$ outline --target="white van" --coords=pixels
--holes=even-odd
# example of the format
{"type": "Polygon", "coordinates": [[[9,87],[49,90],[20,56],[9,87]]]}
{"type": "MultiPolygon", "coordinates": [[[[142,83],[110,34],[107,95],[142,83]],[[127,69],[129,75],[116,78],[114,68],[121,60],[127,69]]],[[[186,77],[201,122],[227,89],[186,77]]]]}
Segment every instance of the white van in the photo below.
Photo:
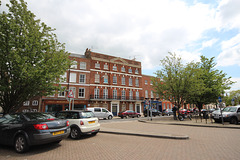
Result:
{"type": "Polygon", "coordinates": [[[111,112],[104,108],[95,107],[93,108],[87,108],[88,111],[92,111],[95,115],[96,117],[106,119],[112,119],[113,118],[113,114],[111,112]]]}

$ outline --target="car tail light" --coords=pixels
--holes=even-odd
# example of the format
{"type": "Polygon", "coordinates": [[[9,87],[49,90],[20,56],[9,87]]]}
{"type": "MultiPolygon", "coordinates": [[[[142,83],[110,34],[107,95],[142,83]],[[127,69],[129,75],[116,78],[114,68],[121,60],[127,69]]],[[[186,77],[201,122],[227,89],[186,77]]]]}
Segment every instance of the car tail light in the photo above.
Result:
{"type": "Polygon", "coordinates": [[[66,124],[68,127],[70,124],[68,120],[66,124]]]}
{"type": "Polygon", "coordinates": [[[84,125],[84,122],[82,121],[80,121],[80,125],[84,125]]]}
{"type": "Polygon", "coordinates": [[[56,120],[53,118],[48,118],[50,119],[46,119],[49,120],[56,120]]]}
{"type": "Polygon", "coordinates": [[[40,130],[48,130],[48,128],[47,124],[37,124],[33,125],[35,127],[35,129],[40,130]]]}

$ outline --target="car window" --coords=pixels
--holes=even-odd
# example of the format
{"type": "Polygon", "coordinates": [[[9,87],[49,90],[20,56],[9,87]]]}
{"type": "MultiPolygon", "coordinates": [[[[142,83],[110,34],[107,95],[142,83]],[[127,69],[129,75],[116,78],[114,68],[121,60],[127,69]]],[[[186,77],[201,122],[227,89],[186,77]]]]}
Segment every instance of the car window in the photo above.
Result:
{"type": "Polygon", "coordinates": [[[0,123],[4,124],[11,123],[18,123],[20,120],[20,116],[17,114],[12,114],[10,115],[6,115],[2,118],[0,119],[0,123]]]}
{"type": "Polygon", "coordinates": [[[94,108],[94,112],[101,112],[101,108],[94,108]]]}
{"type": "Polygon", "coordinates": [[[61,112],[60,111],[57,115],[57,118],[64,119],[66,119],[67,115],[67,113],[61,112]]]}
{"type": "Polygon", "coordinates": [[[84,118],[90,118],[95,117],[95,116],[93,112],[91,112],[83,111],[85,112],[81,112],[81,116],[79,117],[84,118]]]}
{"type": "Polygon", "coordinates": [[[46,113],[34,112],[26,112],[28,113],[24,113],[23,115],[26,120],[31,121],[44,120],[51,119],[55,119],[55,117],[51,115],[46,113]]]}
{"type": "Polygon", "coordinates": [[[109,111],[103,108],[102,110],[103,112],[107,112],[109,111]]]}
{"type": "Polygon", "coordinates": [[[237,110],[237,108],[235,107],[227,107],[223,109],[223,112],[236,112],[237,110]]]}

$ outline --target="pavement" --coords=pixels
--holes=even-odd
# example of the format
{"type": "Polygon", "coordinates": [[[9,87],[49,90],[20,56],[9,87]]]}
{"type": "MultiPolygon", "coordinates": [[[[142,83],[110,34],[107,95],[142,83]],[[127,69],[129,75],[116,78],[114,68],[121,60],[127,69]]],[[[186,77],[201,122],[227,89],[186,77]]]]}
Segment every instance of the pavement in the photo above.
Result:
{"type": "MultiPolygon", "coordinates": [[[[140,123],[150,124],[165,125],[176,125],[196,127],[220,128],[229,129],[240,129],[240,125],[229,124],[229,122],[225,122],[224,124],[220,123],[215,123],[214,120],[208,119],[201,119],[197,117],[193,118],[192,120],[186,119],[184,121],[174,120],[172,116],[161,116],[159,117],[153,117],[152,119],[149,117],[139,118],[137,121],[140,123]]],[[[100,132],[103,133],[113,134],[124,135],[138,136],[147,137],[159,138],[172,139],[178,139],[185,140],[189,139],[189,135],[181,135],[168,133],[156,132],[152,132],[148,130],[147,129],[143,131],[135,130],[131,128],[127,128],[121,129],[114,127],[110,126],[107,124],[101,124],[101,128],[100,132]]],[[[117,126],[117,124],[114,125],[117,126]]]]}

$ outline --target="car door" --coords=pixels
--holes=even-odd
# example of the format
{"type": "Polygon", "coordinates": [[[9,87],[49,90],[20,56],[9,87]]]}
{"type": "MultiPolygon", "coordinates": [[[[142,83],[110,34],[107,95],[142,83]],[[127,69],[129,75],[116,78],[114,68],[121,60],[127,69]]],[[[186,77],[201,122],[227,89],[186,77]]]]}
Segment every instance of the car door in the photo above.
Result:
{"type": "Polygon", "coordinates": [[[240,123],[240,106],[237,111],[237,114],[238,120],[240,123]]]}
{"type": "Polygon", "coordinates": [[[102,109],[101,113],[103,118],[108,118],[108,110],[107,110],[103,108],[102,109]]]}
{"type": "Polygon", "coordinates": [[[95,116],[99,118],[103,118],[103,115],[101,113],[101,108],[94,108],[94,112],[95,116]]]}

